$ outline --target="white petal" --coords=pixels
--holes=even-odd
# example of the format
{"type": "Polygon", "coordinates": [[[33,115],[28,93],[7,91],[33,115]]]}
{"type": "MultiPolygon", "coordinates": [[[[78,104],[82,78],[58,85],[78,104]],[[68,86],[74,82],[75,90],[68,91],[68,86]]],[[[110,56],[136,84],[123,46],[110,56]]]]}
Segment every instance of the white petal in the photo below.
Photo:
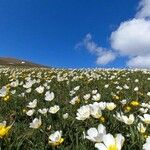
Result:
{"type": "Polygon", "coordinates": [[[100,143],[96,143],[95,145],[95,149],[96,148],[99,150],[107,150],[106,146],[104,144],[100,143]]]}
{"type": "Polygon", "coordinates": [[[111,145],[115,144],[115,140],[113,136],[114,135],[108,134],[106,135],[104,135],[103,140],[104,144],[108,147],[111,145]]]}
{"type": "Polygon", "coordinates": [[[101,133],[106,134],[106,127],[104,125],[100,124],[99,123],[98,129],[99,133],[101,133]]]}
{"type": "Polygon", "coordinates": [[[117,134],[116,138],[115,138],[118,149],[119,150],[121,150],[122,147],[125,140],[125,139],[121,134],[117,134]]]}
{"type": "Polygon", "coordinates": [[[91,137],[96,137],[98,134],[98,132],[96,128],[90,128],[87,132],[87,134],[91,137]]]}

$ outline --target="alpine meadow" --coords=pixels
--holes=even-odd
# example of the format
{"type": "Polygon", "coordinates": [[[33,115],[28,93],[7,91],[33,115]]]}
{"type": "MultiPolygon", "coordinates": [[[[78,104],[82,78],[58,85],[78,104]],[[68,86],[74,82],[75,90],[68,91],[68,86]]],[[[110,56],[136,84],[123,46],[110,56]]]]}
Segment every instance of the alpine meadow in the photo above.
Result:
{"type": "Polygon", "coordinates": [[[105,150],[132,150],[130,149],[137,150],[148,149],[150,145],[150,100],[150,71],[145,69],[121,69],[117,70],[109,69],[75,69],[71,70],[63,69],[59,69],[10,67],[1,67],[0,72],[0,146],[2,150],[17,150],[21,149],[28,150],[86,150],[92,150],[96,149],[105,150]]]}

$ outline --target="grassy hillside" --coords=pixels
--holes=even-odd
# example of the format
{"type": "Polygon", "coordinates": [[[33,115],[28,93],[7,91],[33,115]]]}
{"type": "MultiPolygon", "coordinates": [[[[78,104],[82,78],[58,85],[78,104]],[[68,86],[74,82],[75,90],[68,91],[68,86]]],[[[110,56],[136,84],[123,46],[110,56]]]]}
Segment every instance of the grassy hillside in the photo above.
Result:
{"type": "Polygon", "coordinates": [[[12,67],[31,67],[29,68],[34,67],[41,67],[48,68],[48,66],[46,66],[34,63],[24,60],[22,60],[14,58],[11,58],[7,57],[9,58],[1,57],[0,58],[0,67],[1,65],[4,66],[9,67],[7,66],[12,67]]]}
{"type": "Polygon", "coordinates": [[[16,68],[1,68],[0,73],[0,146],[2,150],[83,150],[92,150],[96,149],[119,150],[121,149],[126,150],[142,150],[148,136],[150,136],[150,71],[146,70],[67,70],[31,68],[30,69],[16,68]]]}

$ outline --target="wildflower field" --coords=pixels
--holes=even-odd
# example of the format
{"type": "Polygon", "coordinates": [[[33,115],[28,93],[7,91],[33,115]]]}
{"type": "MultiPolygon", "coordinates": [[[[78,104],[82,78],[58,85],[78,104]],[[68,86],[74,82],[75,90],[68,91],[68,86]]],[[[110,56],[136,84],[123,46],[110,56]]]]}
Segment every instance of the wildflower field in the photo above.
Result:
{"type": "Polygon", "coordinates": [[[150,150],[150,70],[130,70],[88,69],[74,70],[56,69],[34,68],[16,68],[2,67],[0,70],[0,149],[3,150],[80,150],[144,150],[150,150]]]}

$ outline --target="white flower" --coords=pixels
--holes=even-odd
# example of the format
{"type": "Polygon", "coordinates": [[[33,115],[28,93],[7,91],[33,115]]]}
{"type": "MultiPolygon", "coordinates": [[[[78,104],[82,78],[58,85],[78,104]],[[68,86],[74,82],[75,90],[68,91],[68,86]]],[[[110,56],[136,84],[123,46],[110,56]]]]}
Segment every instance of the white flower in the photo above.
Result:
{"type": "Polygon", "coordinates": [[[26,106],[29,108],[35,108],[37,105],[37,100],[36,98],[33,102],[28,102],[30,103],[26,106]]]}
{"type": "Polygon", "coordinates": [[[57,146],[61,144],[64,140],[62,137],[62,131],[56,131],[56,132],[52,134],[49,136],[49,140],[48,143],[53,146],[57,146]]]}
{"type": "Polygon", "coordinates": [[[147,103],[142,103],[141,106],[144,107],[148,107],[149,104],[147,103]]]}
{"type": "Polygon", "coordinates": [[[30,80],[24,84],[23,87],[27,89],[32,87],[32,86],[34,83],[34,81],[30,80]]]}
{"type": "Polygon", "coordinates": [[[93,90],[92,93],[92,94],[96,94],[97,92],[97,90],[93,90]]]}
{"type": "Polygon", "coordinates": [[[24,97],[25,95],[25,93],[22,93],[17,96],[21,97],[24,97]]]}
{"type": "Polygon", "coordinates": [[[70,102],[72,105],[76,105],[75,104],[80,102],[80,100],[78,96],[74,97],[70,102]]]}
{"type": "Polygon", "coordinates": [[[143,150],[149,150],[150,148],[150,135],[148,138],[147,136],[146,142],[143,146],[143,150]]]}
{"type": "Polygon", "coordinates": [[[128,102],[126,101],[128,100],[124,99],[119,102],[123,105],[124,105],[128,102]]]}
{"type": "Polygon", "coordinates": [[[106,103],[106,108],[111,111],[112,110],[116,107],[116,104],[112,102],[108,103],[106,103]]]}
{"type": "Polygon", "coordinates": [[[70,91],[69,95],[72,96],[76,93],[76,91],[72,91],[74,90],[70,91]]]}
{"type": "Polygon", "coordinates": [[[77,115],[76,119],[79,120],[84,120],[90,117],[90,109],[89,105],[87,105],[80,107],[77,111],[77,115]]]}
{"type": "Polygon", "coordinates": [[[150,96],[150,92],[149,93],[148,91],[147,96],[150,96]]]}
{"type": "Polygon", "coordinates": [[[12,87],[17,87],[19,85],[19,81],[17,80],[10,83],[11,88],[12,87]]]}
{"type": "Polygon", "coordinates": [[[148,109],[148,108],[143,109],[145,108],[141,108],[138,110],[142,113],[147,113],[148,109]]]}
{"type": "Polygon", "coordinates": [[[99,106],[101,110],[104,110],[106,107],[106,102],[99,102],[99,106]]]}
{"type": "Polygon", "coordinates": [[[0,123],[0,126],[6,126],[6,121],[4,121],[0,123]]]}
{"type": "Polygon", "coordinates": [[[138,124],[137,128],[140,133],[145,133],[146,129],[146,127],[143,127],[145,126],[141,123],[138,123],[138,124]]]}
{"type": "Polygon", "coordinates": [[[138,91],[139,89],[140,88],[136,87],[135,86],[134,91],[138,91]]]}
{"type": "Polygon", "coordinates": [[[32,124],[31,122],[29,127],[32,128],[36,129],[40,127],[42,123],[41,118],[40,116],[39,118],[35,118],[32,122],[32,124]]]}
{"type": "Polygon", "coordinates": [[[144,114],[144,117],[140,116],[139,117],[144,123],[149,124],[150,124],[150,115],[148,114],[144,114]]]}
{"type": "Polygon", "coordinates": [[[100,118],[102,115],[102,113],[98,103],[96,103],[88,105],[90,106],[90,113],[92,117],[96,118],[100,118]]]}
{"type": "Polygon", "coordinates": [[[118,112],[116,116],[115,116],[119,121],[123,122],[128,125],[134,124],[133,123],[135,119],[134,115],[132,114],[128,115],[130,116],[128,117],[124,115],[122,114],[124,113],[119,114],[118,112]]]}
{"type": "Polygon", "coordinates": [[[118,86],[117,85],[116,89],[121,90],[122,90],[122,87],[118,86]]]}
{"type": "Polygon", "coordinates": [[[88,100],[91,96],[90,94],[87,94],[83,96],[84,100],[88,100]]]}
{"type": "Polygon", "coordinates": [[[39,94],[42,94],[44,91],[44,87],[42,86],[40,86],[35,89],[39,94]]]}
{"type": "Polygon", "coordinates": [[[103,139],[103,143],[96,143],[95,146],[98,150],[121,150],[124,142],[125,140],[125,139],[121,134],[117,134],[115,138],[114,139],[113,135],[109,134],[105,135],[104,135],[103,139]]]}
{"type": "Polygon", "coordinates": [[[73,89],[76,91],[78,91],[80,88],[80,86],[77,86],[73,89]]]}
{"type": "Polygon", "coordinates": [[[5,97],[7,94],[7,88],[8,87],[4,86],[0,89],[0,97],[5,97]]]}
{"type": "Polygon", "coordinates": [[[35,110],[33,109],[30,110],[25,113],[29,116],[32,116],[34,114],[35,110]]]}
{"type": "Polygon", "coordinates": [[[30,88],[29,87],[26,91],[26,93],[30,93],[32,89],[30,88]]]}
{"type": "Polygon", "coordinates": [[[11,93],[11,94],[15,94],[16,92],[16,90],[12,90],[11,93]]]}
{"type": "Polygon", "coordinates": [[[44,109],[39,109],[38,112],[44,115],[48,112],[48,109],[46,108],[42,108],[44,109]]]}
{"type": "Polygon", "coordinates": [[[94,142],[98,143],[102,142],[103,136],[106,135],[106,130],[105,126],[104,126],[101,124],[99,124],[98,129],[94,128],[90,128],[87,132],[87,137],[85,134],[85,138],[86,138],[91,141],[94,142]]]}
{"type": "Polygon", "coordinates": [[[53,114],[57,113],[59,111],[60,107],[57,105],[52,106],[54,107],[50,107],[49,112],[53,114]]]}
{"type": "Polygon", "coordinates": [[[109,86],[109,84],[107,84],[103,87],[108,88],[109,86]]]}
{"type": "Polygon", "coordinates": [[[50,88],[50,86],[46,86],[46,89],[49,90],[50,88]]]}
{"type": "Polygon", "coordinates": [[[95,101],[99,101],[101,97],[101,94],[97,93],[97,94],[92,96],[92,100],[95,101]]]}
{"type": "Polygon", "coordinates": [[[130,114],[129,117],[123,115],[122,117],[123,121],[125,124],[129,125],[133,124],[133,123],[135,119],[134,115],[132,114],[130,114]]]}
{"type": "Polygon", "coordinates": [[[140,81],[137,79],[135,79],[136,84],[138,82],[140,81]]]}
{"type": "Polygon", "coordinates": [[[52,101],[54,98],[54,93],[52,91],[51,94],[48,90],[45,95],[45,100],[48,101],[52,101]]]}
{"type": "Polygon", "coordinates": [[[67,113],[63,114],[63,119],[67,119],[69,115],[70,114],[67,113]]]}
{"type": "Polygon", "coordinates": [[[125,89],[129,89],[129,85],[128,87],[126,84],[122,87],[125,89]]]}

